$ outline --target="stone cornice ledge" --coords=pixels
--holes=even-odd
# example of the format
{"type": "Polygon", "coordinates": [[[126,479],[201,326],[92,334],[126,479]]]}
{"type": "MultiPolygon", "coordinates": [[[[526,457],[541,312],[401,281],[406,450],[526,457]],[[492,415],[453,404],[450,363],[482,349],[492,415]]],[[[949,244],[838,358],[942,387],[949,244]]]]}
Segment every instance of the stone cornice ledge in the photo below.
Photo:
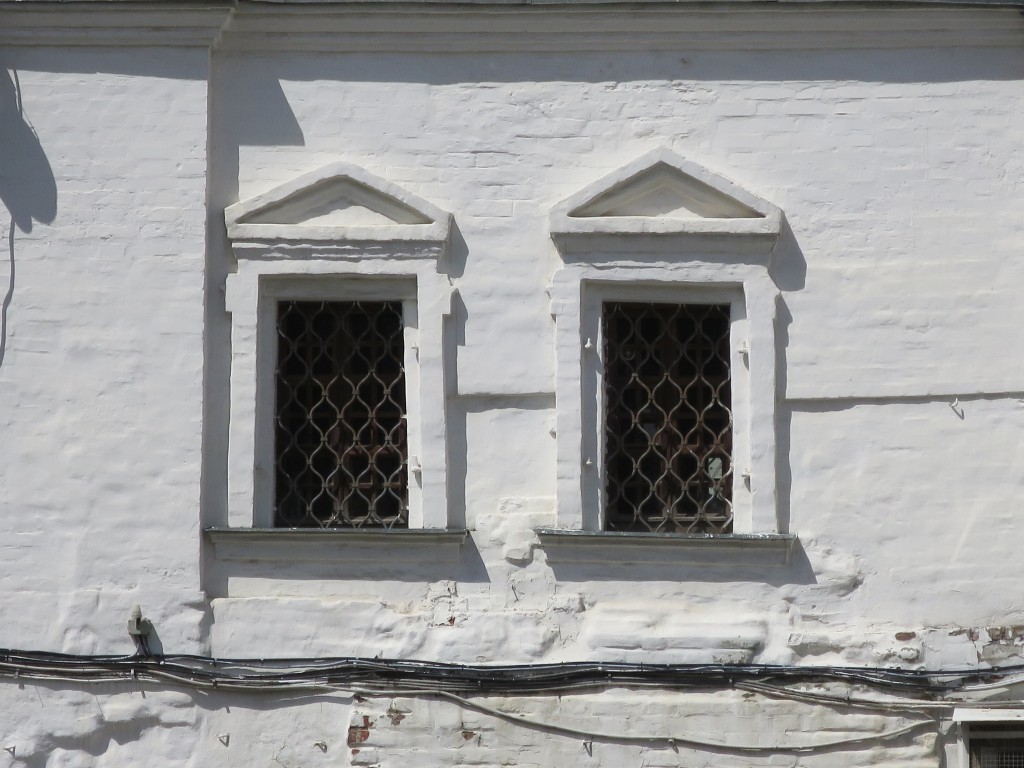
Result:
{"type": "Polygon", "coordinates": [[[984,4],[924,0],[918,4],[867,0],[773,2],[736,0],[721,2],[665,2],[654,0],[627,3],[616,0],[468,0],[448,3],[429,0],[346,2],[299,1],[283,3],[243,3],[219,43],[220,50],[355,52],[548,52],[606,52],[641,49],[652,51],[704,50],[881,49],[908,47],[1020,46],[1021,20],[1016,8],[999,0],[984,4]]]}
{"type": "Polygon", "coordinates": [[[213,546],[218,560],[227,561],[318,561],[347,562],[391,560],[428,560],[433,562],[450,557],[459,560],[460,551],[468,536],[466,529],[404,529],[398,530],[356,529],[256,528],[235,528],[211,527],[204,530],[205,536],[213,546]]]}
{"type": "Polygon", "coordinates": [[[586,531],[574,529],[538,528],[533,530],[538,537],[549,561],[627,563],[642,562],[662,564],[681,563],[728,567],[741,564],[786,565],[799,541],[797,534],[787,533],[692,534],[609,532],[586,531]]]}
{"type": "Polygon", "coordinates": [[[233,0],[202,2],[91,2],[41,2],[0,0],[0,45],[54,46],[209,47],[220,34],[235,6],[233,0]]]}

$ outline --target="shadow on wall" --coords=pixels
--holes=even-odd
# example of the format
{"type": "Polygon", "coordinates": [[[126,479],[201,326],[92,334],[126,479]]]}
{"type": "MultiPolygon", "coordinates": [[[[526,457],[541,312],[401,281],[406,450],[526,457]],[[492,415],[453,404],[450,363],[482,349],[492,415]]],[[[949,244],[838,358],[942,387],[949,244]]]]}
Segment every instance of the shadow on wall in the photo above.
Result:
{"type": "Polygon", "coordinates": [[[56,184],[51,167],[37,136],[25,116],[17,70],[5,71],[0,78],[0,199],[10,215],[10,221],[7,241],[8,251],[8,276],[0,305],[0,366],[6,353],[8,311],[13,297],[15,282],[15,227],[24,232],[31,232],[34,221],[49,224],[55,219],[57,204],[56,184]]]}
{"type": "Polygon", "coordinates": [[[776,340],[776,386],[777,494],[777,523],[779,532],[791,532],[791,507],[792,485],[791,447],[792,411],[786,401],[788,386],[788,349],[790,341],[789,329],[794,319],[785,299],[785,293],[803,290],[806,282],[807,262],[788,221],[784,216],[779,240],[772,255],[769,272],[780,292],[777,298],[775,326],[776,340]]]}
{"type": "MultiPolygon", "coordinates": [[[[798,57],[788,50],[716,51],[694,51],[682,59],[677,52],[655,50],[642,57],[608,52],[571,51],[538,55],[527,50],[432,57],[426,67],[422,56],[402,54],[344,55],[318,57],[314,63],[308,55],[283,54],[279,56],[236,57],[230,76],[236,101],[255,105],[257,121],[246,130],[263,131],[277,125],[273,107],[280,100],[276,93],[269,94],[271,109],[265,109],[258,98],[249,95],[265,88],[270,77],[278,82],[415,83],[434,84],[552,82],[586,83],[645,83],[658,80],[729,82],[792,82],[937,83],[1019,79],[1024,65],[1018,51],[1012,48],[991,50],[981,57],[971,48],[956,50],[946,48],[881,51],[832,50],[804,51],[798,57]]],[[[536,33],[550,33],[542,14],[536,16],[524,28],[522,40],[536,33]]],[[[454,20],[450,31],[462,30],[459,20],[454,20]]],[[[240,115],[240,120],[251,120],[250,115],[240,115]]],[[[463,17],[472,24],[472,13],[463,17]]]]}
{"type": "Polygon", "coordinates": [[[267,65],[258,72],[248,72],[247,67],[235,65],[231,56],[217,56],[211,72],[210,127],[210,154],[207,181],[209,187],[206,297],[205,302],[205,322],[204,365],[202,504],[204,525],[227,526],[227,446],[231,349],[229,316],[226,311],[223,292],[215,287],[223,286],[228,273],[234,271],[235,264],[226,235],[223,214],[223,207],[239,200],[239,157],[243,147],[268,146],[286,154],[288,147],[305,147],[305,138],[273,66],[267,65]],[[235,82],[250,82],[251,90],[234,87],[235,82]]]}
{"type": "Polygon", "coordinates": [[[813,566],[801,542],[794,542],[788,556],[781,556],[778,551],[758,551],[750,549],[744,551],[696,552],[691,555],[674,551],[669,555],[658,554],[644,547],[638,547],[632,552],[624,551],[620,543],[592,544],[582,548],[569,542],[550,541],[545,546],[546,561],[559,584],[611,581],[641,584],[649,582],[727,584],[742,582],[780,587],[788,585],[817,585],[818,581],[813,566]]]}

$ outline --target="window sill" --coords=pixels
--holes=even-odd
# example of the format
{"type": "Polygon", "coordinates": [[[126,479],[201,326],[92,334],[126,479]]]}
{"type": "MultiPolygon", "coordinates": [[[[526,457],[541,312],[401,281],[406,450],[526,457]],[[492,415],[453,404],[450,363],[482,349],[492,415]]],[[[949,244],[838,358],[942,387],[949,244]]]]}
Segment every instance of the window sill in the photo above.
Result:
{"type": "Polygon", "coordinates": [[[690,534],[610,532],[567,529],[539,528],[534,531],[540,540],[550,562],[577,562],[687,564],[728,567],[740,564],[767,565],[787,565],[799,541],[797,534],[764,533],[748,534],[690,534]]]}
{"type": "Polygon", "coordinates": [[[204,533],[214,549],[216,558],[221,561],[266,562],[270,561],[309,562],[322,561],[340,563],[366,562],[379,563],[383,559],[400,562],[428,561],[434,563],[450,560],[457,563],[469,532],[464,529],[406,529],[396,530],[362,529],[252,528],[206,528],[204,533]]]}

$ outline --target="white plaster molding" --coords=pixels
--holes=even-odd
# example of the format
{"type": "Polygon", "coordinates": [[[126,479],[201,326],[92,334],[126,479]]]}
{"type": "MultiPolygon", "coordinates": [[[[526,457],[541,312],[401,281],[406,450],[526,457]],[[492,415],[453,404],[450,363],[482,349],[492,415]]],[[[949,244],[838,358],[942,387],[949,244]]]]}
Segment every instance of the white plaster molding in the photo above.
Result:
{"type": "Polygon", "coordinates": [[[230,17],[234,4],[227,2],[205,6],[170,3],[133,4],[130,10],[112,7],[109,3],[77,3],[73,5],[63,2],[4,2],[0,0],[0,45],[37,47],[45,45],[61,46],[190,47],[209,47],[221,32],[230,17]]]}
{"type": "Polygon", "coordinates": [[[781,211],[777,207],[719,175],[679,156],[667,148],[656,148],[604,177],[588,185],[553,208],[550,215],[550,232],[559,235],[591,234],[692,235],[761,235],[777,238],[781,227],[781,211]],[[675,210],[645,213],[643,209],[660,203],[667,207],[677,205],[675,210]]]}
{"type": "Polygon", "coordinates": [[[731,304],[730,358],[733,376],[733,464],[737,471],[733,489],[734,530],[739,533],[777,532],[775,402],[776,373],[775,324],[776,289],[763,265],[697,264],[682,262],[675,264],[599,267],[571,263],[556,272],[551,288],[552,312],[556,323],[557,503],[559,528],[598,531],[601,527],[603,486],[601,413],[603,408],[599,355],[601,305],[606,300],[630,300],[676,302],[721,302],[731,304]]]}
{"type": "Polygon", "coordinates": [[[603,514],[603,452],[600,319],[603,302],[611,300],[728,303],[731,308],[730,351],[733,388],[734,532],[743,534],[780,532],[777,508],[776,428],[776,350],[775,317],[778,291],[767,270],[783,213],[773,205],[663,148],[645,155],[563,201],[552,211],[552,234],[564,263],[554,274],[549,291],[556,328],[557,516],[559,529],[601,530],[603,514]],[[608,226],[595,228],[601,217],[573,220],[573,214],[590,206],[617,205],[633,185],[663,164],[710,190],[706,206],[746,215],[716,219],[721,228],[713,232],[690,226],[705,219],[671,217],[660,231],[646,226],[630,217],[608,217],[608,226]]]}
{"type": "Polygon", "coordinates": [[[430,582],[453,577],[466,567],[468,551],[472,550],[468,532],[463,529],[405,529],[401,530],[260,528],[206,528],[203,537],[211,555],[204,585],[210,598],[269,597],[312,597],[320,599],[331,595],[343,596],[353,584],[372,584],[376,588],[383,582],[430,582]]]}
{"type": "Polygon", "coordinates": [[[953,712],[952,721],[962,723],[996,723],[1019,722],[1024,721],[1024,706],[1016,709],[984,707],[956,707],[953,712]]]}
{"type": "Polygon", "coordinates": [[[450,214],[391,183],[347,163],[333,163],[227,208],[225,218],[239,267],[225,281],[225,304],[232,318],[232,356],[228,467],[228,525],[232,528],[264,528],[273,525],[273,474],[274,369],[276,358],[276,304],[282,300],[401,300],[405,319],[405,364],[410,468],[409,487],[409,527],[416,530],[448,528],[447,467],[447,389],[443,354],[445,319],[450,316],[453,288],[441,268],[451,222],[450,214]],[[387,218],[391,223],[367,226],[308,226],[302,222],[311,211],[320,211],[338,194],[387,218]]]}
{"type": "Polygon", "coordinates": [[[675,8],[652,4],[641,14],[591,2],[515,5],[489,1],[462,5],[456,14],[442,4],[407,7],[389,3],[367,3],[295,5],[250,4],[239,9],[219,45],[220,49],[265,52],[269,50],[346,52],[491,52],[660,51],[697,50],[890,49],[898,47],[1019,46],[1018,13],[1012,8],[897,7],[864,9],[811,3],[801,8],[754,8],[747,4],[737,8],[684,5],[675,8]],[[628,13],[628,34],[624,33],[624,13],[628,13]]]}
{"type": "Polygon", "coordinates": [[[338,161],[302,175],[255,196],[238,202],[225,208],[225,221],[229,239],[234,243],[241,241],[281,242],[313,244],[336,244],[346,241],[369,242],[390,242],[419,241],[427,243],[444,243],[449,237],[452,215],[407,190],[352,164],[338,161]],[[346,223],[314,223],[310,220],[333,204],[349,205],[371,215],[346,223]]]}
{"type": "Polygon", "coordinates": [[[741,564],[775,566],[787,564],[799,540],[795,534],[692,534],[601,532],[547,528],[537,528],[535,532],[544,548],[547,562],[646,563],[668,563],[730,568],[741,564]]]}
{"type": "Polygon", "coordinates": [[[630,34],[623,34],[622,11],[611,6],[611,0],[549,0],[524,6],[513,0],[474,0],[454,14],[442,4],[416,3],[410,8],[394,2],[251,4],[240,8],[230,3],[208,5],[130,2],[130,14],[118,2],[0,1],[0,44],[11,46],[208,46],[216,40],[218,50],[360,52],[405,50],[411,52],[478,52],[511,51],[545,52],[645,50],[649,51],[706,50],[881,49],[948,46],[1017,47],[1021,43],[1016,7],[1000,7],[1000,2],[976,3],[974,8],[954,7],[940,0],[929,8],[893,7],[864,10],[809,1],[801,7],[759,9],[742,2],[733,10],[724,4],[670,8],[649,0],[642,16],[630,14],[630,34]]]}
{"type": "Polygon", "coordinates": [[[406,317],[406,377],[410,460],[417,458],[422,469],[409,475],[409,524],[411,528],[445,528],[448,524],[447,477],[446,381],[443,358],[444,319],[451,314],[451,287],[447,277],[438,273],[433,260],[395,261],[380,259],[346,262],[319,259],[307,261],[240,260],[237,274],[229,275],[226,288],[226,306],[232,317],[231,415],[229,432],[228,501],[229,525],[233,527],[267,527],[273,523],[273,378],[276,355],[275,309],[278,299],[362,299],[402,301],[406,317]]]}
{"type": "MultiPolygon", "coordinates": [[[[322,561],[340,564],[358,562],[361,568],[382,561],[412,561],[425,559],[430,562],[437,562],[443,557],[458,562],[460,549],[468,537],[468,531],[460,529],[415,529],[387,530],[365,529],[217,528],[205,529],[206,538],[213,544],[219,561],[300,562],[322,561]]],[[[365,572],[359,576],[365,579],[365,572]]]]}

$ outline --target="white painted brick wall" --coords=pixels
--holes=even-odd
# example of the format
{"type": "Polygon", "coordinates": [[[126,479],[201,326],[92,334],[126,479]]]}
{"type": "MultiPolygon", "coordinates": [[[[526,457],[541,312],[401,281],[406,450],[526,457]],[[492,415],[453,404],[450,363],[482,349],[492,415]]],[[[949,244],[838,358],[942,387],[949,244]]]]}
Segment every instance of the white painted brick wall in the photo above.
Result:
{"type": "MultiPolygon", "coordinates": [[[[1024,47],[926,45],[907,32],[904,48],[880,51],[868,36],[848,45],[748,50],[682,43],[675,50],[527,51],[526,38],[420,54],[244,50],[229,30],[212,57],[206,47],[11,46],[1,55],[58,189],[54,217],[12,235],[15,270],[0,377],[0,646],[82,653],[131,653],[123,625],[132,604],[141,602],[166,651],[243,656],[375,655],[461,662],[547,662],[579,659],[954,666],[1019,660],[1020,637],[999,630],[1024,624],[1016,596],[1024,571],[1019,553],[1024,381],[1015,342],[1024,323],[1019,257],[1024,235],[1024,47]],[[547,210],[568,195],[658,145],[667,146],[782,207],[793,235],[772,270],[780,291],[780,511],[802,544],[787,566],[744,565],[730,572],[682,562],[573,566],[551,562],[531,528],[554,524],[554,341],[547,286],[560,260],[548,234],[547,210]],[[474,531],[459,563],[412,563],[399,579],[338,576],[330,563],[311,568],[249,564],[222,581],[199,529],[223,521],[229,323],[220,289],[234,266],[220,219],[225,206],[339,158],[356,163],[456,214],[451,272],[466,311],[455,319],[458,389],[450,401],[452,501],[474,531]]],[[[436,765],[939,766],[942,750],[933,731],[862,751],[754,758],[601,742],[589,753],[582,741],[513,725],[441,701],[354,699],[346,692],[285,703],[271,696],[1,683],[0,766],[243,765],[436,765]]],[[[723,693],[615,692],[489,701],[508,712],[604,733],[696,734],[734,742],[785,743],[890,730],[902,721],[723,693]]],[[[983,33],[989,16],[964,12],[963,34],[983,33]]],[[[9,127],[16,104],[6,99],[0,115],[9,127]]],[[[11,276],[0,263],[0,298],[11,276]]]]}
{"type": "MultiPolygon", "coordinates": [[[[199,623],[205,611],[197,584],[202,385],[202,312],[205,239],[206,53],[195,51],[140,51],[134,56],[102,50],[17,51],[8,57],[7,71],[17,73],[24,113],[46,154],[57,188],[56,217],[12,236],[15,272],[0,379],[0,412],[4,413],[0,451],[0,494],[4,510],[0,531],[4,552],[5,613],[14,619],[0,634],[0,645],[83,652],[104,651],[121,635],[120,619],[135,601],[162,615],[169,641],[202,647],[199,623]]],[[[38,178],[18,179],[27,194],[49,170],[40,166],[38,178]]]]}

